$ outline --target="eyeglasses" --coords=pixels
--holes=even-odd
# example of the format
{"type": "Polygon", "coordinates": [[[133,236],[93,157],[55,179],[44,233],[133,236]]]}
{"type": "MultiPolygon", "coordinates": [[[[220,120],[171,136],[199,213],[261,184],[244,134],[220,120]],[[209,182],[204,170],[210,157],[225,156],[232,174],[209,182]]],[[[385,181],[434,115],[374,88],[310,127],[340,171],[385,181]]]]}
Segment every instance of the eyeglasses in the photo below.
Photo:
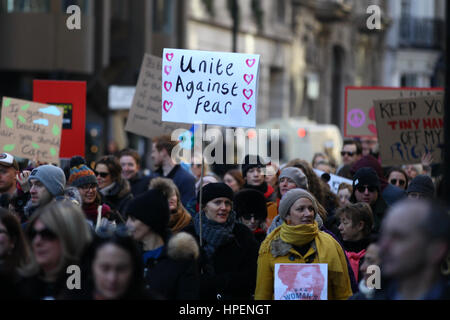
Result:
{"type": "Polygon", "coordinates": [[[395,179],[391,179],[390,182],[391,184],[396,185],[397,183],[398,182],[400,186],[404,186],[406,183],[406,181],[405,180],[395,179]]]}
{"type": "Polygon", "coordinates": [[[369,192],[373,192],[377,191],[377,187],[373,186],[359,186],[356,188],[360,193],[364,193],[367,188],[369,192]]]}
{"type": "Polygon", "coordinates": [[[344,155],[352,156],[356,154],[354,152],[342,151],[341,152],[341,156],[346,156],[344,155]]]}
{"type": "Polygon", "coordinates": [[[109,176],[109,173],[105,172],[100,172],[94,171],[95,175],[95,176],[99,176],[103,178],[107,178],[105,177],[109,176]]]}
{"type": "Polygon", "coordinates": [[[57,239],[57,235],[52,231],[47,228],[38,231],[33,228],[29,233],[29,237],[32,242],[36,236],[39,234],[42,240],[51,241],[57,239]]]}
{"type": "Polygon", "coordinates": [[[79,188],[85,191],[91,189],[93,190],[96,189],[97,185],[95,184],[86,184],[79,187],[79,188]]]}

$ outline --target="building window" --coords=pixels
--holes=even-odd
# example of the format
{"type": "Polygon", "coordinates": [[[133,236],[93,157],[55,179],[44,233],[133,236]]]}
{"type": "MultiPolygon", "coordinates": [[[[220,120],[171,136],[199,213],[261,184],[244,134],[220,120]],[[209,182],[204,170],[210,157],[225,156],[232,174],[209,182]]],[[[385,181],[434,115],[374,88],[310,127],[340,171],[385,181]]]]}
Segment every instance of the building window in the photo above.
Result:
{"type": "Polygon", "coordinates": [[[80,7],[82,14],[87,15],[89,12],[89,0],[64,0],[62,1],[61,2],[61,9],[63,13],[66,13],[68,7],[72,5],[76,5],[80,7]]]}
{"type": "Polygon", "coordinates": [[[27,13],[43,13],[50,12],[51,6],[50,0],[0,0],[0,13],[12,13],[16,12],[27,13]]]}
{"type": "Polygon", "coordinates": [[[401,77],[401,87],[417,87],[418,85],[418,78],[417,74],[403,74],[401,77]]]}
{"type": "Polygon", "coordinates": [[[278,2],[277,0],[275,6],[276,4],[277,21],[281,23],[285,23],[286,17],[286,1],[284,0],[279,0],[278,2]]]}
{"type": "Polygon", "coordinates": [[[161,33],[170,34],[172,33],[173,25],[173,16],[172,12],[174,1],[172,0],[153,0],[153,31],[161,33]]]}
{"type": "Polygon", "coordinates": [[[410,17],[411,15],[411,0],[402,0],[401,3],[401,16],[404,17],[410,17]]]}

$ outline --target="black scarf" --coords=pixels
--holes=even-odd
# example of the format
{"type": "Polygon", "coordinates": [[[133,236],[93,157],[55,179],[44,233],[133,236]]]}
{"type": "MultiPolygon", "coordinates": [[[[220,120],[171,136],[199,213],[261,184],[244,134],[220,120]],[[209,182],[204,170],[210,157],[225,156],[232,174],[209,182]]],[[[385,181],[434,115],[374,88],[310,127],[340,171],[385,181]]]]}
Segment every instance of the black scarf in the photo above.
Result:
{"type": "Polygon", "coordinates": [[[267,192],[268,188],[267,182],[265,181],[260,185],[256,186],[254,185],[250,185],[246,183],[244,184],[243,189],[252,189],[257,190],[263,193],[264,195],[267,192]]]}
{"type": "MultiPolygon", "coordinates": [[[[216,249],[222,245],[229,242],[234,239],[234,235],[232,232],[234,228],[236,221],[236,215],[234,211],[231,211],[227,220],[225,223],[218,223],[212,220],[208,219],[202,210],[202,235],[203,247],[209,259],[212,257],[216,249]]],[[[200,233],[200,220],[198,213],[194,218],[194,225],[197,235],[201,234],[200,233]]]]}

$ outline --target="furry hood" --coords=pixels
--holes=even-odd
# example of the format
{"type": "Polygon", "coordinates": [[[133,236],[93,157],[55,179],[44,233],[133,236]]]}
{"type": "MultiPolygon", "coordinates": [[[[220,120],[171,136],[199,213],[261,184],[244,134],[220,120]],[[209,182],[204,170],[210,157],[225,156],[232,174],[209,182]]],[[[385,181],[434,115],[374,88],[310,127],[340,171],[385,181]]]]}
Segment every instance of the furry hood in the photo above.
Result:
{"type": "Polygon", "coordinates": [[[193,236],[185,232],[179,232],[170,238],[167,247],[167,253],[169,257],[175,260],[179,260],[196,259],[199,257],[199,248],[196,241],[193,236]]]}

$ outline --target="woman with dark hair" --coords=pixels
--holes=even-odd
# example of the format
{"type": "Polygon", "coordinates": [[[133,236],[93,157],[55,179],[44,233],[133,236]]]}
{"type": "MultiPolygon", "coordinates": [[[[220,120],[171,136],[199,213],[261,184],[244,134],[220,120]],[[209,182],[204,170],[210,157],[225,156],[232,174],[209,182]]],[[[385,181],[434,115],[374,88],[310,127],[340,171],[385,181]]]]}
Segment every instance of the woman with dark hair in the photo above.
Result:
{"type": "Polygon", "coordinates": [[[201,212],[194,217],[194,223],[184,230],[193,235],[200,245],[200,300],[222,300],[239,299],[250,300],[254,291],[256,274],[256,263],[258,251],[258,244],[250,230],[245,226],[237,221],[236,214],[232,209],[233,205],[233,190],[224,183],[209,183],[202,188],[201,212]]]}
{"type": "Polygon", "coordinates": [[[151,294],[162,299],[175,300],[193,300],[198,299],[199,287],[199,279],[197,271],[197,261],[199,250],[194,238],[185,232],[179,232],[172,237],[169,227],[170,212],[166,196],[160,190],[152,189],[132,199],[127,209],[128,220],[127,225],[131,230],[134,239],[140,243],[143,252],[141,258],[144,262],[145,281],[151,294]]]}
{"type": "MultiPolygon", "coordinates": [[[[101,204],[101,197],[98,191],[98,183],[94,172],[84,164],[75,166],[70,169],[69,179],[67,184],[78,189],[81,199],[81,206],[89,222],[96,228],[100,227],[102,219],[107,220],[111,218],[111,210],[109,206],[105,204],[101,204]]],[[[115,216],[119,219],[120,215],[115,216]]]]}
{"type": "Polygon", "coordinates": [[[128,181],[122,177],[122,168],[117,157],[109,155],[101,158],[96,164],[94,171],[98,182],[98,186],[104,202],[110,207],[112,211],[117,211],[126,222],[126,217],[125,213],[126,207],[129,202],[133,197],[130,185],[128,181]]]}
{"type": "Polygon", "coordinates": [[[389,183],[400,188],[404,190],[407,190],[408,184],[408,176],[406,172],[402,169],[399,167],[392,167],[388,172],[386,176],[387,179],[389,183]]]}
{"type": "Polygon", "coordinates": [[[146,292],[145,287],[143,267],[140,251],[132,237],[128,235],[128,230],[124,227],[120,227],[116,229],[101,227],[97,232],[92,243],[86,249],[81,260],[81,290],[68,290],[63,297],[64,299],[85,300],[122,300],[149,299],[151,296],[146,292]]]}
{"type": "Polygon", "coordinates": [[[4,209],[0,207],[0,274],[14,278],[18,276],[21,268],[30,263],[30,250],[21,227],[19,219],[16,216],[4,209]]]}

